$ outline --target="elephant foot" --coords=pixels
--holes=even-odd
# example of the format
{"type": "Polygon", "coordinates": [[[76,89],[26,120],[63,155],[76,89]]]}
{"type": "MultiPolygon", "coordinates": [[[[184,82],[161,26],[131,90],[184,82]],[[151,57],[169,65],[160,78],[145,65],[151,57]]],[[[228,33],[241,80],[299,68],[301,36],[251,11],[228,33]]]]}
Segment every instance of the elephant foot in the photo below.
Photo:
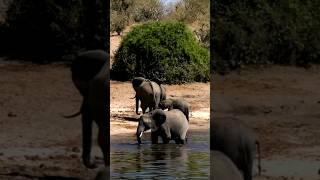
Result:
{"type": "Polygon", "coordinates": [[[98,167],[97,166],[94,161],[90,160],[84,160],[84,164],[86,168],[90,169],[94,169],[98,167]]]}

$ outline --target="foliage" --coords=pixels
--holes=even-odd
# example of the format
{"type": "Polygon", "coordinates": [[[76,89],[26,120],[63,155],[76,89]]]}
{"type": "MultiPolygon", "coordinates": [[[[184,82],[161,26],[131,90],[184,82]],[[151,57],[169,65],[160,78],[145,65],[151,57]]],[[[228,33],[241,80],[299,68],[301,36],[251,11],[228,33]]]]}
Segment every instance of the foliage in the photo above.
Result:
{"type": "Polygon", "coordinates": [[[211,22],[207,21],[209,22],[202,22],[202,23],[198,29],[197,27],[195,31],[194,29],[194,32],[198,39],[202,44],[204,48],[210,49],[210,27],[209,23],[211,22]]]}
{"type": "Polygon", "coordinates": [[[164,7],[161,1],[159,0],[112,0],[111,3],[111,32],[117,32],[119,35],[124,29],[124,27],[131,23],[136,22],[143,22],[155,20],[160,20],[162,17],[164,13],[164,7]]]}
{"type": "MultiPolygon", "coordinates": [[[[39,57],[38,61],[47,60],[55,60],[66,54],[76,52],[83,48],[87,48],[88,40],[86,38],[88,33],[94,33],[86,26],[91,22],[84,17],[85,9],[81,1],[73,0],[67,0],[63,1],[59,0],[13,0],[7,12],[7,19],[0,36],[5,38],[0,43],[1,53],[9,53],[24,57],[39,57]]],[[[96,42],[91,42],[91,44],[100,44],[104,47],[108,45],[106,43],[105,27],[103,27],[102,14],[101,8],[102,4],[97,5],[100,7],[98,19],[93,22],[100,25],[94,30],[96,42]]]]}
{"type": "Polygon", "coordinates": [[[209,49],[210,47],[210,24],[209,26],[210,20],[210,1],[208,0],[180,0],[175,4],[171,4],[169,7],[168,14],[164,17],[168,19],[184,22],[191,25],[194,29],[194,33],[203,46],[209,49]]]}
{"type": "Polygon", "coordinates": [[[320,53],[320,12],[318,9],[320,2],[316,0],[308,0],[304,1],[298,0],[281,0],[277,1],[271,0],[257,0],[233,1],[217,0],[213,5],[215,13],[212,14],[213,26],[212,32],[213,52],[214,65],[218,71],[226,71],[244,66],[250,64],[294,64],[302,66],[307,66],[311,63],[319,63],[320,53]]]}
{"type": "Polygon", "coordinates": [[[207,49],[201,47],[197,42],[194,36],[184,23],[178,22],[152,22],[142,25],[134,27],[132,31],[127,34],[123,39],[122,43],[115,56],[111,72],[111,78],[117,80],[129,80],[136,76],[143,76],[149,79],[156,79],[162,82],[169,83],[181,83],[197,81],[209,81],[209,64],[210,62],[209,53],[207,49]]]}
{"type": "Polygon", "coordinates": [[[132,8],[133,13],[132,14],[133,17],[132,17],[135,22],[145,22],[151,20],[161,20],[164,14],[164,6],[160,0],[135,0],[135,3],[133,7],[132,8]]]}
{"type": "Polygon", "coordinates": [[[196,21],[200,21],[204,22],[205,21],[209,21],[210,15],[210,1],[208,0],[181,0],[174,4],[170,7],[169,13],[167,16],[168,19],[170,19],[187,23],[191,23],[196,21]]]}
{"type": "Polygon", "coordinates": [[[128,22],[127,16],[124,12],[111,10],[111,17],[112,17],[110,22],[111,24],[111,26],[110,31],[113,32],[117,32],[118,36],[119,35],[122,33],[126,26],[128,22]]]}

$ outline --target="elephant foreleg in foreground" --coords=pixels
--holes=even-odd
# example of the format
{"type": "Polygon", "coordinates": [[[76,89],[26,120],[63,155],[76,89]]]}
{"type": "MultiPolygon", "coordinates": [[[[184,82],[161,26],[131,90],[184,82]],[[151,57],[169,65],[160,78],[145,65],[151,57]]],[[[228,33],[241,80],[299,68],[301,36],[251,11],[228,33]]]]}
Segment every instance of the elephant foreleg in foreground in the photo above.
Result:
{"type": "Polygon", "coordinates": [[[91,50],[79,54],[74,61],[71,68],[72,74],[72,79],[76,87],[82,96],[83,98],[82,105],[80,110],[82,117],[83,149],[82,153],[82,157],[84,165],[88,168],[94,168],[96,167],[95,163],[91,160],[92,134],[92,124],[94,120],[98,127],[98,143],[103,153],[105,166],[110,166],[109,151],[109,143],[110,141],[108,132],[109,132],[109,85],[109,62],[108,64],[109,55],[105,51],[99,50],[91,50]]]}

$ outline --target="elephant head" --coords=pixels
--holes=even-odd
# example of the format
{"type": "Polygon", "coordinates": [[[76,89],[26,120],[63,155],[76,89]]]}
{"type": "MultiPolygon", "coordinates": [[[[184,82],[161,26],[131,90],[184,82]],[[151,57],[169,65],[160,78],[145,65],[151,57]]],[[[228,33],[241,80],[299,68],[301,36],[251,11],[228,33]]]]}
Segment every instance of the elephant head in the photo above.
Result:
{"type": "MultiPolygon", "coordinates": [[[[164,111],[159,109],[158,109],[156,110],[155,110],[146,114],[141,115],[139,121],[136,134],[138,143],[141,144],[141,139],[143,132],[149,130],[150,128],[152,133],[157,131],[162,124],[165,123],[166,119],[166,115],[164,111]]],[[[166,134],[170,134],[170,132],[166,132],[166,134]]],[[[170,138],[169,136],[168,138],[170,138]]]]}
{"type": "Polygon", "coordinates": [[[172,105],[173,100],[171,99],[164,99],[166,100],[162,100],[159,104],[159,108],[163,109],[161,110],[169,109],[172,105]]]}

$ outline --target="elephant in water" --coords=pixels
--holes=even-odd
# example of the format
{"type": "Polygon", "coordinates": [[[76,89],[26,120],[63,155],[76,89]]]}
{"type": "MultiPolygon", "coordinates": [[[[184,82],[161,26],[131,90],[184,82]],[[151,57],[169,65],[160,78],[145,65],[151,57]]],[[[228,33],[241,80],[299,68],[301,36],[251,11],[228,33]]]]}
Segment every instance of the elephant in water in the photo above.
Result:
{"type": "Polygon", "coordinates": [[[243,177],[240,171],[239,170],[229,158],[221,152],[217,151],[210,151],[210,172],[210,179],[217,180],[243,180],[243,177]]]}
{"type": "Polygon", "coordinates": [[[67,118],[71,118],[81,114],[82,116],[82,131],[83,135],[82,139],[83,143],[83,148],[82,157],[84,165],[88,168],[95,168],[97,167],[90,157],[92,142],[92,122],[95,121],[98,127],[98,143],[102,151],[104,158],[104,162],[106,166],[110,166],[109,151],[109,144],[110,140],[108,132],[110,127],[109,122],[109,95],[110,91],[109,84],[109,55],[105,51],[99,50],[91,50],[85,52],[79,53],[73,62],[71,67],[73,83],[83,97],[81,108],[79,112],[69,116],[64,116],[67,118]]]}
{"type": "Polygon", "coordinates": [[[248,127],[238,119],[230,118],[216,118],[210,125],[210,149],[213,150],[222,152],[228,157],[229,157],[242,173],[245,180],[252,180],[252,175],[253,163],[254,155],[257,150],[258,153],[258,161],[259,175],[261,171],[260,162],[260,146],[259,142],[256,138],[256,136],[249,127],[248,127]]]}
{"type": "Polygon", "coordinates": [[[174,109],[170,111],[164,111],[160,109],[155,110],[141,116],[139,122],[136,133],[137,139],[139,144],[141,144],[141,138],[144,131],[151,129],[151,137],[153,145],[158,143],[158,135],[162,138],[163,143],[169,143],[170,140],[174,140],[178,144],[184,144],[186,139],[186,135],[188,128],[189,124],[186,118],[182,112],[178,109],[174,109]]]}
{"type": "Polygon", "coordinates": [[[168,109],[169,111],[173,109],[179,109],[183,112],[189,122],[189,112],[191,108],[190,104],[186,101],[183,99],[165,99],[160,102],[159,107],[164,110],[164,109],[168,109]]]}
{"type": "Polygon", "coordinates": [[[139,101],[141,101],[141,106],[143,115],[145,113],[147,108],[149,108],[149,112],[158,108],[160,101],[166,99],[166,91],[163,85],[160,85],[155,82],[149,80],[142,77],[137,77],[132,80],[132,85],[136,93],[135,97],[136,101],[136,114],[140,114],[138,113],[139,105],[139,101]]]}

